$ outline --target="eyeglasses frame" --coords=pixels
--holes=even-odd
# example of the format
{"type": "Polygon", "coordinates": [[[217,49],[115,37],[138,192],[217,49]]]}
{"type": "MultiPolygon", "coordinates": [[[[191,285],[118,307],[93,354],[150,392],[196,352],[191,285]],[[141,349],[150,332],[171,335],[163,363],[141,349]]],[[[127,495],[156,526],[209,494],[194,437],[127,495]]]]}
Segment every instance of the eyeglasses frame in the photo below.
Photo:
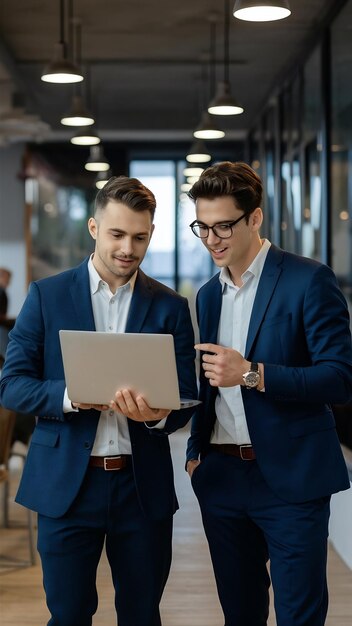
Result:
{"type": "Polygon", "coordinates": [[[209,236],[209,231],[212,230],[215,236],[221,239],[226,239],[230,238],[233,234],[233,227],[243,219],[251,213],[245,213],[235,220],[227,222],[225,221],[216,223],[212,227],[197,220],[194,220],[189,226],[196,237],[202,239],[207,239],[209,236]],[[231,235],[224,237],[220,235],[216,232],[216,227],[221,224],[227,224],[231,230],[231,235]],[[207,227],[208,231],[206,237],[202,237],[194,232],[193,226],[200,224],[207,227]]]}

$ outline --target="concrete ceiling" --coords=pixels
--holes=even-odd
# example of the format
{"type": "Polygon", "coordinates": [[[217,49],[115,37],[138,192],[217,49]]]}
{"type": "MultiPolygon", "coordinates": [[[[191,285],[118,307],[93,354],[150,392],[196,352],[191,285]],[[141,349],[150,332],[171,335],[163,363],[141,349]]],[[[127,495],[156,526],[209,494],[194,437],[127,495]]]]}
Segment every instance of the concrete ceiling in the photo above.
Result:
{"type": "MultiPolygon", "coordinates": [[[[80,87],[86,103],[97,119],[99,132],[103,138],[134,140],[172,139],[189,140],[200,118],[201,112],[210,98],[210,84],[215,75],[216,81],[223,78],[224,0],[72,0],[65,12],[80,19],[82,40],[82,66],[87,78],[80,87]],[[216,62],[211,64],[211,19],[215,19],[216,62]]],[[[0,136],[11,142],[32,134],[41,138],[64,138],[74,134],[59,123],[62,115],[70,110],[75,87],[43,83],[40,78],[43,68],[53,57],[55,43],[59,40],[59,0],[0,0],[0,136]]],[[[287,19],[277,22],[257,24],[240,21],[230,16],[230,77],[232,93],[246,109],[243,115],[216,119],[230,138],[243,137],[272,91],[307,45],[337,0],[291,0],[292,15],[287,19]]]]}

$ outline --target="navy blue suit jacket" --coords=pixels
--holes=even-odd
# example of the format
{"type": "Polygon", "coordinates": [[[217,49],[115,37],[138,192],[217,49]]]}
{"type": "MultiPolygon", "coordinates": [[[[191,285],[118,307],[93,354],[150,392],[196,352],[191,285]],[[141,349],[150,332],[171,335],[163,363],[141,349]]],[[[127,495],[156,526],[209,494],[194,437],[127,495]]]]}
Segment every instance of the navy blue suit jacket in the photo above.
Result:
{"type": "MultiPolygon", "coordinates": [[[[17,497],[18,502],[47,516],[59,517],[65,514],[76,496],[83,481],[94,441],[100,413],[94,409],[63,414],[63,401],[65,384],[59,337],[59,329],[95,331],[90,293],[87,259],[81,265],[58,275],[32,283],[26,300],[11,333],[0,385],[0,401],[3,406],[38,416],[17,497]]],[[[125,332],[171,333],[174,337],[180,396],[193,398],[197,393],[194,364],[194,337],[187,301],[167,287],[148,277],[139,269],[133,294],[125,332]]],[[[193,409],[170,412],[164,429],[148,429],[145,424],[128,420],[132,449],[134,475],[140,504],[146,515],[154,519],[162,519],[172,514],[178,508],[173,481],[173,472],[168,439],[168,434],[185,425],[190,418],[193,409]]]]}
{"type": "MultiPolygon", "coordinates": [[[[286,252],[272,245],[269,250],[257,290],[248,331],[245,358],[251,361],[265,363],[265,393],[241,388],[248,428],[259,466],[269,486],[281,498],[291,503],[318,498],[349,487],[348,475],[337,436],[330,404],[346,403],[352,397],[352,354],[348,312],[345,300],[337,285],[335,276],[328,266],[286,252]]],[[[201,370],[200,398],[204,403],[198,407],[192,423],[192,432],[188,443],[187,460],[201,458],[207,453],[215,419],[215,401],[217,389],[211,386],[201,370]]],[[[197,298],[197,312],[201,343],[217,343],[217,339],[222,297],[221,286],[218,274],[200,289],[197,298]]]]}

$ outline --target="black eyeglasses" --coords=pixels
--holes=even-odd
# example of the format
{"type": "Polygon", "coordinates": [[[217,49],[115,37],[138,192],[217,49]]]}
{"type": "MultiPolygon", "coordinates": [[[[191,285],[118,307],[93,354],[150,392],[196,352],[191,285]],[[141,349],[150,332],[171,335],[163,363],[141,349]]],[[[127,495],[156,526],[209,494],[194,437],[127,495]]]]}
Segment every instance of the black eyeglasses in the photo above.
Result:
{"type": "Polygon", "coordinates": [[[237,219],[233,221],[227,222],[220,222],[210,226],[196,220],[189,225],[193,233],[198,237],[202,239],[207,239],[209,235],[209,231],[212,230],[215,236],[221,239],[226,239],[231,237],[233,233],[233,229],[235,225],[248,215],[248,213],[245,213],[237,219]]]}

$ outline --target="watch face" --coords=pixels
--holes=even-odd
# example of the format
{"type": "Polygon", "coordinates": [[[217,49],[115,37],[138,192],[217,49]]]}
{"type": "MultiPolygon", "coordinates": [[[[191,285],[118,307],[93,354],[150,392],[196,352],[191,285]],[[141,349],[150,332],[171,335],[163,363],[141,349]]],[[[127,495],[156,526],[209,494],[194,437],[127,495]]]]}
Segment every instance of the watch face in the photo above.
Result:
{"type": "Polygon", "coordinates": [[[251,371],[249,371],[243,376],[246,387],[251,387],[249,388],[255,387],[259,384],[260,376],[259,372],[251,371]]]}

